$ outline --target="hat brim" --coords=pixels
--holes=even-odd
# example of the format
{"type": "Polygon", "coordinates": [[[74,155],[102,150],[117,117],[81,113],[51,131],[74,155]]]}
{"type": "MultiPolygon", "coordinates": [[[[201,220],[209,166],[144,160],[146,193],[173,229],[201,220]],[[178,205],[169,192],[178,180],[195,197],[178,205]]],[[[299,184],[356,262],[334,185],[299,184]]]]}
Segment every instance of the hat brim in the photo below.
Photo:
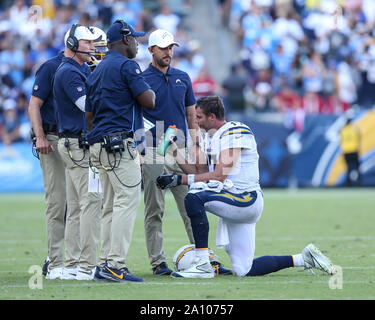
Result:
{"type": "Polygon", "coordinates": [[[149,47],[156,46],[154,45],[158,46],[158,47],[163,49],[169,47],[171,45],[175,45],[179,47],[180,47],[180,44],[177,42],[169,42],[165,43],[161,43],[155,44],[157,43],[149,45],[149,47]]]}
{"type": "Polygon", "coordinates": [[[134,32],[133,34],[133,32],[129,35],[131,36],[138,37],[142,37],[146,35],[146,33],[144,32],[134,32]]]}

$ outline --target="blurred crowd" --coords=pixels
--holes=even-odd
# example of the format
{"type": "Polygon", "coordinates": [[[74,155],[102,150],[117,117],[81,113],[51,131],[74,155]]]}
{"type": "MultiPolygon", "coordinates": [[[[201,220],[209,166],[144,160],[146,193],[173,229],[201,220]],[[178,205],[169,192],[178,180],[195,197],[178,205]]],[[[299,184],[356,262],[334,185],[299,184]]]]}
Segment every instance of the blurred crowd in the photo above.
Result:
{"type": "Polygon", "coordinates": [[[371,0],[219,0],[223,24],[235,34],[240,47],[240,62],[232,66],[232,72],[226,83],[233,86],[235,78],[238,93],[235,97],[227,96],[232,109],[240,111],[247,110],[258,112],[270,112],[293,113],[297,119],[309,114],[340,114],[352,107],[373,108],[375,104],[375,1],[371,0]]]}
{"type": "MultiPolygon", "coordinates": [[[[66,32],[74,23],[96,26],[105,31],[117,19],[123,19],[137,29],[149,33],[158,28],[166,29],[173,33],[181,46],[176,50],[174,64],[184,68],[194,78],[204,61],[203,56],[198,52],[199,46],[189,35],[184,24],[184,19],[188,14],[191,7],[191,0],[79,0],[19,0],[11,1],[5,0],[0,2],[0,142],[9,145],[14,142],[29,140],[31,126],[28,116],[27,109],[36,71],[43,62],[56,55],[64,49],[63,39],[66,32]]],[[[143,71],[151,61],[151,57],[147,50],[147,35],[140,40],[136,59],[143,71]]]]}
{"type": "MultiPolygon", "coordinates": [[[[224,98],[227,108],[234,112],[267,112],[292,114],[292,127],[297,130],[302,130],[298,123],[306,114],[317,113],[340,114],[355,105],[364,108],[373,108],[375,99],[375,1],[371,0],[216,0],[223,24],[238,40],[240,60],[234,61],[225,80],[219,82],[208,72],[207,59],[201,52],[201,44],[196,39],[192,39],[185,21],[191,9],[192,0],[14,0],[4,0],[0,4],[0,140],[6,144],[29,139],[30,127],[27,112],[27,108],[35,73],[40,65],[63,49],[63,36],[73,23],[96,26],[106,31],[110,24],[117,19],[123,19],[137,28],[148,33],[157,28],[168,29],[182,46],[176,47],[173,65],[187,72],[192,79],[194,91],[197,97],[218,93],[224,98]]],[[[137,60],[143,71],[152,60],[147,50],[147,36],[140,39],[137,60]]]]}

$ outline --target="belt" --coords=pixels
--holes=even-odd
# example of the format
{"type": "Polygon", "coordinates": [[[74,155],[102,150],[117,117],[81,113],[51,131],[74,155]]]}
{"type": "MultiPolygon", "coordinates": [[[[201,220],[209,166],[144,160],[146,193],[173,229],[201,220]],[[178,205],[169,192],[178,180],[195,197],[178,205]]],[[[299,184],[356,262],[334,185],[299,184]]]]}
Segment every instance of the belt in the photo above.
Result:
{"type": "Polygon", "coordinates": [[[63,132],[58,134],[59,138],[79,138],[81,137],[81,133],[77,134],[73,133],[69,131],[63,131],[63,132]]]}
{"type": "Polygon", "coordinates": [[[106,142],[104,141],[104,137],[107,137],[111,135],[121,135],[121,138],[124,139],[133,138],[134,136],[133,132],[114,132],[107,134],[108,135],[102,137],[101,140],[102,142],[106,142]]]}

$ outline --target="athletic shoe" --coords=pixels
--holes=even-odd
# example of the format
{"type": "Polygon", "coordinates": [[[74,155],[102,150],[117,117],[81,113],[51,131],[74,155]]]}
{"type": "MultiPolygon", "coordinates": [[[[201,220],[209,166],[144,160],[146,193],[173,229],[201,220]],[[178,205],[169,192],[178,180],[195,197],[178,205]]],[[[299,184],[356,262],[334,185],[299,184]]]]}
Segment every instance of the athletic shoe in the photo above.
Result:
{"type": "Polygon", "coordinates": [[[100,271],[101,269],[98,265],[95,269],[94,278],[92,279],[96,282],[109,282],[109,280],[100,275],[100,271]]]}
{"type": "Polygon", "coordinates": [[[57,267],[59,268],[48,269],[46,276],[46,279],[51,280],[57,279],[61,279],[63,268],[61,267],[57,267]]]}
{"type": "Polygon", "coordinates": [[[145,281],[141,278],[132,274],[126,267],[120,269],[116,269],[111,267],[109,267],[106,263],[101,269],[99,272],[100,276],[104,277],[106,279],[116,282],[142,282],[145,281]]]}
{"type": "Polygon", "coordinates": [[[45,277],[46,276],[48,271],[48,267],[50,263],[50,260],[48,256],[47,257],[44,262],[42,268],[42,273],[45,277]]]}
{"type": "Polygon", "coordinates": [[[336,271],[334,267],[329,258],[322,254],[318,248],[314,245],[313,244],[309,244],[304,248],[302,252],[302,256],[304,260],[304,267],[309,270],[313,273],[314,273],[312,269],[314,268],[325,272],[331,275],[333,275],[336,271]]]}
{"type": "Polygon", "coordinates": [[[169,268],[165,262],[163,262],[157,266],[153,268],[152,268],[154,276],[155,275],[170,275],[173,271],[169,268]]]}
{"type": "Polygon", "coordinates": [[[75,280],[76,278],[77,272],[77,268],[63,268],[61,278],[63,280],[75,280]]]}
{"type": "Polygon", "coordinates": [[[93,280],[95,275],[96,267],[90,270],[86,270],[80,267],[79,267],[77,272],[76,279],[77,280],[93,280]]]}
{"type": "Polygon", "coordinates": [[[175,278],[214,278],[215,274],[212,267],[210,262],[206,260],[202,260],[198,258],[196,258],[194,262],[193,261],[192,266],[187,269],[178,272],[174,272],[170,275],[175,278]]]}
{"type": "Polygon", "coordinates": [[[210,261],[210,262],[215,274],[218,276],[221,275],[231,275],[233,274],[232,270],[224,268],[220,262],[216,261],[210,261]]]}

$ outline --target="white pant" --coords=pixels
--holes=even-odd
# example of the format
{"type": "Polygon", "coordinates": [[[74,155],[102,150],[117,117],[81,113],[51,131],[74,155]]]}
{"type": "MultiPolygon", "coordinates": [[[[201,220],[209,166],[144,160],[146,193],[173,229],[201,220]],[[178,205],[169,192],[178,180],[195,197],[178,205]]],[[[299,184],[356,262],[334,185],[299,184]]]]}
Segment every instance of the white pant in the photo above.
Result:
{"type": "Polygon", "coordinates": [[[245,276],[251,269],[255,251],[255,230],[256,222],[260,219],[263,209],[264,202],[261,191],[257,191],[256,201],[247,206],[243,206],[241,198],[228,193],[226,197],[221,197],[215,196],[213,200],[206,201],[204,205],[207,211],[223,219],[223,221],[226,225],[229,243],[225,245],[225,249],[231,260],[233,272],[238,276],[245,276]],[[232,204],[227,200],[231,198],[234,200],[232,204]]]}

